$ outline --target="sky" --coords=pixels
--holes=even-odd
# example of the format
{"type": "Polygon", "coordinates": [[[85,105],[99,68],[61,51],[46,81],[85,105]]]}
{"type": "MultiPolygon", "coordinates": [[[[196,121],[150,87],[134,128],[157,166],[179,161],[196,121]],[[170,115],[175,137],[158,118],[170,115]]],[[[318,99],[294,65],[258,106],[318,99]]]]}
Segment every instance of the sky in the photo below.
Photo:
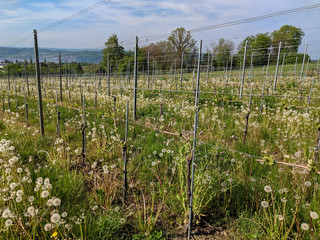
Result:
{"type": "MultiPolygon", "coordinates": [[[[319,3],[319,0],[270,0],[266,1],[250,0],[162,0],[151,1],[147,0],[112,0],[84,14],[38,34],[39,47],[44,48],[83,49],[98,49],[102,48],[110,35],[116,33],[125,49],[132,49],[135,36],[141,37],[140,46],[146,45],[152,42],[148,40],[148,36],[163,35],[159,40],[165,40],[171,31],[179,27],[183,27],[188,30],[244,19],[319,3]]],[[[99,0],[88,0],[84,1],[74,0],[0,0],[0,46],[33,47],[33,38],[14,44],[31,33],[34,29],[40,29],[70,16],[99,2],[99,0]]],[[[306,33],[298,52],[303,52],[305,44],[308,43],[308,54],[314,59],[320,59],[320,8],[316,9],[262,20],[235,26],[201,32],[191,34],[195,40],[203,39],[204,50],[209,47],[210,43],[217,42],[219,38],[229,39],[237,44],[247,36],[277,30],[282,26],[288,24],[302,29],[306,33]]]]}

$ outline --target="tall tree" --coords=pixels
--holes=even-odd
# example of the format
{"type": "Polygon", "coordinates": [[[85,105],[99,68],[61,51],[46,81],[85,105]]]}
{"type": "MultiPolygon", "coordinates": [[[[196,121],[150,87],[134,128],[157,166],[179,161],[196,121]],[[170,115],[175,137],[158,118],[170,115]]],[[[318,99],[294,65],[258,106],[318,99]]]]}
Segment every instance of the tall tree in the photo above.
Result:
{"type": "Polygon", "coordinates": [[[246,62],[250,63],[252,54],[253,54],[253,65],[264,65],[267,63],[268,59],[268,54],[270,51],[271,47],[271,43],[272,41],[270,36],[269,33],[257,33],[259,34],[249,36],[247,37],[239,44],[238,49],[238,55],[241,56],[244,54],[245,42],[248,41],[247,46],[247,60],[246,62]]]}
{"type": "Polygon", "coordinates": [[[272,46],[274,49],[276,53],[280,42],[282,42],[282,46],[281,51],[287,53],[297,53],[299,47],[302,41],[303,36],[305,35],[303,31],[299,28],[289,25],[285,25],[280,28],[280,29],[275,31],[271,33],[272,41],[272,46]]]}
{"type": "Polygon", "coordinates": [[[116,34],[112,34],[108,39],[106,43],[105,44],[105,48],[102,50],[103,54],[103,62],[102,62],[104,66],[107,66],[108,57],[108,53],[110,56],[110,64],[113,66],[115,66],[116,62],[123,58],[124,53],[124,49],[120,44],[119,46],[118,38],[116,34]]]}
{"type": "Polygon", "coordinates": [[[211,43],[210,45],[212,48],[212,52],[214,60],[215,61],[217,66],[225,66],[227,61],[230,63],[231,61],[231,55],[233,51],[235,46],[233,42],[229,40],[223,39],[225,38],[220,38],[218,42],[219,43],[211,43]]]}
{"type": "Polygon", "coordinates": [[[179,59],[181,57],[182,53],[186,54],[186,55],[195,50],[195,48],[196,40],[193,39],[191,33],[184,28],[182,27],[181,27],[172,31],[171,35],[169,36],[168,41],[172,46],[176,54],[175,58],[179,59]]]}

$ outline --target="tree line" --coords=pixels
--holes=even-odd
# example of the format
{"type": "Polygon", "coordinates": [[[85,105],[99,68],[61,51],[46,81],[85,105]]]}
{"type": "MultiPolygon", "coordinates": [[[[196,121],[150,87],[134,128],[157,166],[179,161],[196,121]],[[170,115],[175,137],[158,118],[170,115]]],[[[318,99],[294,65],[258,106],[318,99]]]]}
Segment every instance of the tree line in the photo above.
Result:
{"type": "MultiPolygon", "coordinates": [[[[303,58],[303,54],[298,52],[298,48],[301,44],[304,33],[301,29],[290,25],[284,25],[278,30],[276,30],[271,33],[260,33],[246,37],[236,48],[233,41],[221,38],[216,42],[210,43],[208,48],[201,60],[204,65],[209,64],[214,67],[221,68],[232,62],[234,67],[239,67],[243,61],[243,57],[246,44],[246,65],[262,66],[268,63],[273,64],[277,61],[280,41],[281,43],[280,52],[281,62],[283,58],[286,64],[302,63],[303,58]]],[[[155,63],[158,70],[169,70],[175,67],[180,68],[182,58],[184,67],[193,67],[195,62],[197,49],[197,41],[192,37],[191,33],[182,27],[172,30],[172,32],[168,39],[146,45],[138,48],[138,54],[139,70],[147,69],[149,61],[149,68],[152,72],[155,63]]],[[[108,66],[108,54],[109,56],[109,64],[112,71],[124,72],[133,69],[134,55],[134,51],[125,51],[123,46],[120,45],[116,34],[112,34],[105,43],[105,48],[102,50],[103,56],[102,66],[108,66]]]]}

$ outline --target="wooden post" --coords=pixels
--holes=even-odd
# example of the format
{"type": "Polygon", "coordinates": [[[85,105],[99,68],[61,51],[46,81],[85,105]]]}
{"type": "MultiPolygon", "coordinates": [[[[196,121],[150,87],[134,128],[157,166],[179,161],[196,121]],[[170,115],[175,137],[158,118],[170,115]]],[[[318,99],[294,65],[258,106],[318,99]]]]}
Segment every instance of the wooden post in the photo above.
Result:
{"type": "Polygon", "coordinates": [[[35,30],[33,31],[34,35],[34,42],[35,60],[36,75],[37,81],[38,96],[39,110],[40,128],[41,135],[43,136],[44,134],[44,129],[43,110],[42,100],[41,87],[41,81],[40,74],[39,57],[38,48],[37,31],[35,30]]]}

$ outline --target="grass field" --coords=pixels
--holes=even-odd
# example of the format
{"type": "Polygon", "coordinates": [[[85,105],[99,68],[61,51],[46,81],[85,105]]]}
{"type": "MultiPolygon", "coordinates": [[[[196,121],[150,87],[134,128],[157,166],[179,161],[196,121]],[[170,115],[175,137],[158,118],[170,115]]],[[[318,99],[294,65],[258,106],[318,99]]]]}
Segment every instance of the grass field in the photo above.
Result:
{"type": "Polygon", "coordinates": [[[320,212],[319,189],[319,143],[320,135],[319,102],[319,75],[312,64],[302,79],[291,65],[285,66],[274,91],[274,67],[270,67],[268,76],[263,68],[254,68],[252,72],[247,71],[243,87],[243,97],[238,96],[241,72],[235,70],[226,78],[226,72],[201,73],[199,107],[194,106],[195,96],[196,74],[185,74],[180,87],[180,75],[160,74],[151,78],[148,91],[146,74],[139,73],[137,104],[137,120],[132,119],[133,81],[122,75],[111,79],[111,96],[107,95],[108,89],[107,78],[101,77],[101,85],[95,77],[68,76],[68,89],[63,78],[63,101],[58,101],[60,138],[57,133],[57,101],[60,97],[59,82],[52,76],[42,76],[44,121],[44,136],[40,135],[37,91],[35,79],[30,79],[29,96],[24,80],[20,78],[12,79],[10,92],[7,80],[1,79],[2,95],[0,129],[0,197],[0,239],[183,239],[186,235],[189,213],[191,155],[195,153],[193,201],[193,236],[206,235],[214,239],[214,234],[226,232],[227,236],[216,239],[320,239],[320,227],[318,216],[320,212]],[[126,107],[129,100],[129,114],[127,144],[125,140],[126,107]],[[124,178],[124,159],[127,155],[127,190],[125,195],[124,178]],[[199,110],[197,137],[193,137],[195,113],[199,110]],[[28,106],[28,122],[26,122],[26,102],[28,106]],[[83,96],[85,96],[85,112],[83,108],[83,96]],[[197,148],[192,148],[195,140],[197,148]]]}

